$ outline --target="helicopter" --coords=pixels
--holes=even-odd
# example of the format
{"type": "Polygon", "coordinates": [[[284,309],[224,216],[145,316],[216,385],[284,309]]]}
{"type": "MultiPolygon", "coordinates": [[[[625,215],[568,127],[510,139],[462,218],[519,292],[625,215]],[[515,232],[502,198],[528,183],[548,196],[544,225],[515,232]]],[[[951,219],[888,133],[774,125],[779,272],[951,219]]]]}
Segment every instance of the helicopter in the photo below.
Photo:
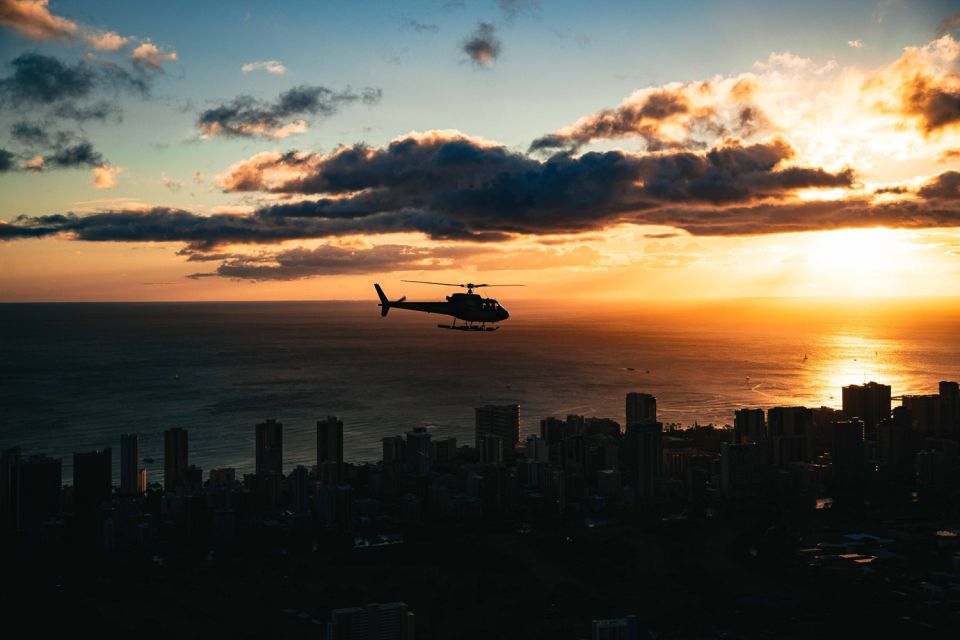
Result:
{"type": "Polygon", "coordinates": [[[389,301],[379,284],[373,284],[380,300],[381,316],[385,318],[391,308],[403,309],[452,316],[454,321],[450,324],[437,324],[438,328],[465,331],[494,331],[500,327],[488,325],[508,319],[509,313],[493,298],[484,298],[474,292],[475,289],[493,286],[525,286],[516,284],[502,285],[465,283],[457,284],[421,281],[403,280],[405,282],[464,288],[467,293],[455,293],[446,297],[446,302],[407,302],[406,295],[395,301],[389,301]],[[464,321],[458,325],[457,320],[464,321]]]}

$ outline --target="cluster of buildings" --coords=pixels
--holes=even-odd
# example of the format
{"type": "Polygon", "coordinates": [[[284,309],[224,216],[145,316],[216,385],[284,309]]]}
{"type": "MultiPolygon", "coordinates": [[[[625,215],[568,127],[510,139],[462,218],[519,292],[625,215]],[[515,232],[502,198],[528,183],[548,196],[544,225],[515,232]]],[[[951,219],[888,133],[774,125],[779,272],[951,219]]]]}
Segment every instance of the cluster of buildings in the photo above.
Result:
{"type": "Polygon", "coordinates": [[[954,473],[960,449],[960,389],[957,382],[939,382],[939,394],[901,396],[901,406],[892,407],[891,386],[872,382],[842,387],[842,408],[776,407],[765,412],[760,409],[736,410],[732,442],[723,444],[721,451],[723,492],[726,497],[751,496],[762,488],[763,469],[771,467],[791,472],[799,486],[821,493],[856,494],[864,490],[871,477],[910,479],[918,488],[935,489],[947,486],[954,473]]]}
{"type": "Polygon", "coordinates": [[[254,473],[239,477],[233,468],[210,469],[208,475],[189,462],[188,430],[175,427],[164,432],[163,488],[148,485],[136,433],[120,436],[120,487],[112,487],[113,454],[111,448],[74,454],[72,485],[62,487],[61,461],[44,456],[23,456],[16,447],[0,454],[0,514],[4,530],[30,537],[45,528],[62,526],[64,519],[88,524],[102,540],[104,523],[111,521],[109,536],[150,525],[150,520],[209,519],[216,534],[228,538],[239,528],[268,519],[346,531],[384,523],[416,524],[426,521],[471,521],[486,517],[519,516],[527,520],[571,512],[600,515],[624,507],[642,508],[680,501],[756,501],[774,488],[820,495],[856,495],[876,473],[904,479],[923,489],[945,486],[955,474],[960,446],[960,391],[956,382],[940,382],[938,395],[902,396],[900,406],[892,407],[891,387],[874,382],[844,387],[842,408],[783,407],[736,410],[733,429],[720,431],[718,440],[698,441],[695,430],[665,430],[657,418],[656,398],[646,393],[627,393],[624,426],[610,419],[574,415],[541,419],[539,432],[521,440],[519,405],[489,405],[475,409],[474,442],[460,447],[455,438],[436,439],[424,427],[383,439],[380,463],[356,465],[344,462],[343,422],[332,416],[316,423],[316,466],[298,466],[283,473],[283,424],[271,419],[256,425],[256,464],[254,473]],[[138,508],[149,495],[152,515],[138,508]]]}
{"type": "MultiPolygon", "coordinates": [[[[461,444],[454,438],[436,438],[423,427],[382,439],[382,458],[378,463],[351,464],[344,460],[343,422],[332,415],[316,423],[316,465],[283,470],[283,424],[271,419],[255,425],[255,470],[241,476],[232,467],[203,470],[189,462],[189,433],[182,427],[164,431],[163,484],[148,484],[136,433],[120,436],[119,486],[113,487],[113,449],[74,453],[72,483],[63,487],[61,460],[43,456],[23,456],[17,447],[0,452],[0,534],[32,550],[96,548],[108,553],[149,554],[154,557],[188,540],[215,548],[257,531],[278,530],[311,537],[319,532],[355,540],[354,549],[380,546],[369,542],[375,538],[402,544],[398,530],[415,531],[418,526],[508,519],[524,527],[574,516],[594,525],[614,516],[675,513],[678,508],[705,508],[764,504],[788,496],[859,498],[877,478],[932,492],[953,486],[960,463],[960,389],[956,382],[940,382],[938,394],[903,396],[895,408],[890,386],[874,382],[843,387],[842,408],[773,407],[737,409],[732,428],[665,429],[658,419],[656,398],[647,393],[627,393],[624,425],[611,419],[573,415],[541,419],[538,432],[521,438],[518,404],[476,407],[473,442],[461,444]]],[[[330,638],[413,638],[414,616],[402,602],[335,610],[328,625],[330,638]]],[[[635,618],[594,621],[594,638],[635,637],[635,618]]],[[[820,553],[816,562],[845,562],[853,556],[820,553]]]]}

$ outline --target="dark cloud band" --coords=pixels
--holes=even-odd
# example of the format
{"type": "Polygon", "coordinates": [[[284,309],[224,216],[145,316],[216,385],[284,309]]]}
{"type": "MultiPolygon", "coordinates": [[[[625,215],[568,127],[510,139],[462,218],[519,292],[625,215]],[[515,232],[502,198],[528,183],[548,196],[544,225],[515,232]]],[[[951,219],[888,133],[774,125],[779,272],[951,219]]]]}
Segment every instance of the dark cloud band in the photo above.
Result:
{"type": "Polygon", "coordinates": [[[146,76],[134,74],[111,62],[99,60],[82,60],[73,64],[66,63],[56,58],[36,53],[27,53],[19,56],[10,63],[13,68],[12,74],[0,80],[0,106],[13,109],[41,109],[51,116],[79,121],[103,119],[113,115],[119,116],[119,107],[113,102],[103,99],[104,93],[115,96],[122,92],[133,93],[145,96],[149,91],[149,82],[146,76]]]}
{"type": "Polygon", "coordinates": [[[350,89],[336,91],[320,86],[301,85],[281,93],[274,102],[261,101],[249,96],[239,96],[228,102],[203,111],[198,118],[197,125],[203,135],[208,136],[218,135],[240,137],[262,136],[269,137],[281,137],[284,133],[284,127],[290,125],[293,118],[308,116],[331,116],[346,105],[359,102],[369,105],[378,103],[382,96],[382,90],[374,88],[366,88],[356,91],[350,89]]]}
{"type": "Polygon", "coordinates": [[[215,276],[248,280],[293,280],[317,276],[392,272],[407,270],[429,270],[449,268],[452,260],[474,256],[489,250],[474,247],[460,246],[418,247],[388,244],[364,248],[342,247],[328,244],[311,249],[301,247],[292,249],[253,255],[239,254],[216,255],[191,253],[188,261],[203,261],[214,260],[220,262],[215,271],[195,273],[189,277],[196,278],[215,276]]]}
{"type": "Polygon", "coordinates": [[[292,154],[253,158],[248,166],[238,165],[223,180],[231,190],[263,190],[312,198],[266,206],[248,215],[223,214],[203,215],[179,209],[157,208],[147,211],[109,211],[82,216],[64,215],[21,217],[0,227],[0,236],[9,239],[65,234],[84,241],[180,241],[201,252],[232,243],[266,244],[287,240],[417,231],[435,240],[499,241],[515,236],[589,232],[622,223],[671,226],[698,235],[747,235],[872,226],[926,227],[960,226],[960,172],[945,172],[899,202],[875,203],[864,197],[802,203],[793,196],[798,189],[857,187],[852,171],[829,172],[821,168],[784,165],[792,156],[792,148],[779,138],[749,146],[728,145],[700,154],[688,152],[648,155],[614,151],[573,156],[561,153],[543,161],[494,145],[454,134],[434,133],[404,137],[383,148],[348,147],[328,155],[292,154]],[[299,177],[268,186],[268,173],[276,168],[299,177]]]}

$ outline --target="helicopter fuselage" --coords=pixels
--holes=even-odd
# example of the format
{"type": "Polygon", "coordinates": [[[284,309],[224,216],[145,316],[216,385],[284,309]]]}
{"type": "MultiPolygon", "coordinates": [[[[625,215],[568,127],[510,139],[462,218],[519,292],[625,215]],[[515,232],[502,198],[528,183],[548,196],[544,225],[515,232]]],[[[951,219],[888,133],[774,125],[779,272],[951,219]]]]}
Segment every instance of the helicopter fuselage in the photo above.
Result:
{"type": "Polygon", "coordinates": [[[509,313],[495,299],[485,298],[477,294],[467,293],[456,293],[446,297],[446,302],[419,302],[402,300],[389,302],[389,307],[450,316],[467,322],[494,323],[508,319],[509,313]]]}

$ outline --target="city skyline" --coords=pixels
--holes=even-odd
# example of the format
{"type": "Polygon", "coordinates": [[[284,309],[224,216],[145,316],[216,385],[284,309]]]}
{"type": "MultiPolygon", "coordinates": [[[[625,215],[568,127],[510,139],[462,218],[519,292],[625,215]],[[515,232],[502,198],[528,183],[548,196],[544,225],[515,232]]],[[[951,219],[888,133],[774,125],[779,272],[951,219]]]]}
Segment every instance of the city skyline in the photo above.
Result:
{"type": "Polygon", "coordinates": [[[860,0],[773,4],[759,0],[508,0],[238,1],[0,0],[0,566],[0,600],[13,628],[27,623],[43,637],[90,632],[108,637],[360,640],[915,637],[950,634],[960,619],[960,10],[955,0],[860,0]]]}
{"type": "MultiPolygon", "coordinates": [[[[374,276],[389,284],[406,277],[461,282],[468,276],[562,286],[570,301],[786,296],[959,296],[960,140],[958,16],[949,2],[810,3],[773,12],[753,2],[652,4],[610,3],[599,12],[563,2],[413,3],[366,6],[181,7],[156,15],[119,4],[4,0],[0,5],[0,167],[0,301],[367,299],[374,276]]],[[[550,290],[531,285],[517,299],[544,299],[550,290]]]]}
{"type": "MultiPolygon", "coordinates": [[[[577,420],[579,430],[587,428],[606,434],[614,427],[616,435],[629,439],[632,427],[657,425],[659,435],[668,433],[681,436],[685,430],[703,427],[727,432],[730,444],[744,444],[769,438],[775,445],[770,455],[777,466],[811,458],[809,448],[815,438],[813,416],[816,411],[824,412],[828,423],[841,419],[859,421],[861,429],[876,430],[883,420],[897,419],[897,410],[906,410],[911,417],[909,427],[920,433],[955,436],[954,429],[960,427],[960,383],[938,380],[935,394],[895,394],[890,385],[872,380],[843,386],[840,404],[812,407],[801,406],[741,407],[733,410],[730,421],[719,424],[664,424],[658,420],[656,396],[643,392],[627,392],[623,416],[547,415],[535,417],[535,427],[524,432],[520,430],[520,406],[488,404],[475,408],[474,437],[463,438],[466,447],[472,447],[479,462],[502,465],[511,463],[522,450],[528,459],[537,459],[530,451],[528,442],[532,437],[548,444],[561,440],[569,420],[577,420]],[[778,441],[797,437],[811,441],[803,448],[790,447],[782,461],[778,441]],[[488,437],[497,440],[498,454],[490,455],[488,437]],[[804,421],[810,423],[803,427],[795,426],[804,421]],[[894,407],[893,399],[902,404],[894,407]]],[[[139,433],[123,434],[119,437],[121,456],[110,462],[113,444],[100,443],[97,449],[72,453],[85,459],[105,454],[120,497],[143,494],[147,481],[171,492],[185,483],[190,470],[210,472],[209,482],[225,471],[233,473],[239,469],[218,464],[206,470],[188,463],[188,422],[163,431],[164,453],[161,461],[149,460],[165,470],[163,483],[149,477],[136,453],[132,457],[127,454],[128,446],[139,453],[139,433]],[[134,477],[127,480],[127,469],[134,477]]],[[[316,421],[314,471],[328,482],[339,482],[343,464],[366,465],[387,461],[401,461],[417,466],[417,456],[409,457],[409,441],[427,443],[419,448],[429,452],[438,443],[430,439],[437,434],[456,445],[457,439],[445,428],[439,434],[427,427],[413,426],[406,432],[406,445],[402,433],[382,438],[382,454],[379,459],[344,457],[343,422],[333,415],[316,421]],[[332,465],[329,474],[323,468],[325,464],[332,465]]],[[[283,475],[303,465],[303,461],[294,462],[291,468],[284,463],[283,424],[272,417],[265,417],[263,422],[255,424],[254,456],[245,469],[259,475],[283,475]]],[[[28,452],[28,457],[50,459],[46,452],[28,452]]],[[[411,425],[420,424],[414,416],[411,425]]]]}
{"type": "MultiPolygon", "coordinates": [[[[73,484],[62,486],[62,461],[5,447],[0,454],[0,535],[23,544],[29,556],[83,552],[124,566],[140,562],[141,570],[164,576],[166,559],[188,560],[191,546],[207,550],[207,561],[243,553],[244,564],[266,551],[308,562],[310,555],[322,554],[324,573],[355,584],[348,603],[337,590],[299,609],[282,610],[313,626],[328,618],[324,638],[413,639],[423,606],[428,637],[447,637],[470,605],[459,600],[452,617],[423,591],[425,584],[440,592],[439,582],[410,580],[424,560],[418,550],[447,553],[441,541],[451,536],[504,536],[523,548],[530,568],[557,565],[557,560],[536,550],[560,533],[568,546],[576,537],[594,541],[577,554],[614,563],[630,562],[623,549],[632,536],[658,530],[675,535],[691,526],[721,531],[786,508],[818,542],[805,545],[801,535],[780,539],[770,548],[751,547],[750,556],[771,558],[806,575],[825,573],[833,585],[881,574],[885,590],[894,585],[903,605],[918,613],[922,629],[948,625],[955,603],[942,597],[953,590],[957,555],[948,556],[957,533],[942,509],[953,509],[960,426],[960,384],[940,380],[937,395],[902,397],[902,406],[892,407],[892,388],[873,381],[844,387],[842,408],[773,407],[767,410],[737,409],[735,427],[663,430],[652,394],[629,391],[625,396],[626,429],[608,419],[574,415],[540,420],[540,433],[528,435],[509,457],[503,444],[520,444],[516,405],[487,405],[476,408],[475,443],[458,447],[455,439],[435,441],[423,426],[383,440],[383,457],[375,463],[342,462],[341,422],[333,415],[317,423],[317,465],[282,471],[282,425],[272,419],[256,424],[257,471],[239,477],[234,468],[210,468],[208,481],[194,464],[186,468],[186,483],[145,484],[131,493],[111,486],[111,448],[74,453],[73,484]],[[857,512],[878,499],[886,510],[909,510],[894,526],[857,512]],[[403,601],[384,602],[381,581],[406,594],[403,601]],[[396,578],[387,577],[398,557],[405,558],[396,578]],[[377,580],[361,575],[374,563],[377,580]],[[605,545],[615,541],[613,558],[604,555],[605,545]],[[929,521],[931,508],[945,524],[929,521]],[[886,527],[886,536],[869,532],[886,527]]],[[[746,603],[750,617],[729,616],[729,606],[681,622],[627,593],[614,599],[615,590],[572,611],[533,613],[486,622],[504,637],[503,624],[543,629],[558,615],[578,630],[590,624],[594,638],[636,638],[639,628],[729,627],[798,625],[746,603]],[[623,614],[620,618],[586,616],[589,610],[623,614]]],[[[853,607],[799,622],[817,630],[863,625],[853,607]]],[[[271,619],[269,612],[235,612],[217,628],[248,618],[271,619]]],[[[86,559],[61,560],[71,579],[86,559]]],[[[122,467],[136,435],[121,435],[122,467]]],[[[890,616],[870,614],[871,625],[892,624],[890,616]]],[[[186,441],[185,431],[170,429],[164,439],[186,441]]],[[[457,571],[473,572],[457,549],[457,571]]],[[[633,571],[613,584],[638,585],[633,571]]],[[[576,588],[610,588],[597,579],[576,588]]],[[[434,559],[427,561],[429,575],[440,576],[434,559]]],[[[905,628],[915,627],[913,615],[897,621],[905,628]]],[[[180,624],[180,618],[166,617],[165,624],[180,624]]],[[[489,637],[491,630],[477,630],[476,637],[489,637]]],[[[491,567],[481,561],[480,576],[491,567]]],[[[185,449],[174,456],[185,463],[185,449]]]]}

